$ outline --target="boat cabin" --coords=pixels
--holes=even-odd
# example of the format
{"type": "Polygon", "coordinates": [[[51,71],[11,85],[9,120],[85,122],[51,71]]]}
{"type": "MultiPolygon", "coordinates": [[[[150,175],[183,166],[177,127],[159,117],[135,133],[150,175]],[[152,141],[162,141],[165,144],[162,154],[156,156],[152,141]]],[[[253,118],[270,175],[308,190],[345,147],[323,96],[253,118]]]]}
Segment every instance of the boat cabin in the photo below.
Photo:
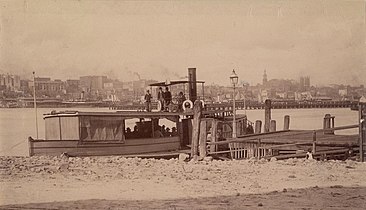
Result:
{"type": "MultiPolygon", "coordinates": [[[[194,130],[192,127],[193,111],[193,102],[200,99],[204,104],[204,82],[196,80],[196,68],[188,68],[188,81],[172,81],[150,84],[150,87],[175,87],[175,93],[181,92],[184,93],[188,84],[188,97],[185,101],[181,100],[174,100],[169,104],[165,101],[164,108],[161,100],[157,111],[127,111],[105,112],[79,112],[75,111],[57,112],[53,112],[44,116],[46,129],[45,140],[41,140],[29,138],[29,151],[30,155],[59,155],[63,153],[73,156],[108,155],[126,155],[139,156],[154,153],[166,153],[168,152],[177,154],[182,153],[185,148],[189,150],[192,140],[192,134],[194,130]],[[197,95],[197,84],[202,84],[202,95],[197,95]]],[[[200,137],[205,138],[209,141],[219,141],[232,136],[232,111],[217,110],[209,111],[203,109],[200,127],[200,137]]],[[[243,116],[236,116],[237,136],[243,135],[252,131],[252,124],[243,116]]],[[[216,150],[221,148],[212,148],[216,150]]]]}
{"type": "MultiPolygon", "coordinates": [[[[190,146],[192,138],[192,113],[187,113],[161,112],[144,112],[128,111],[106,112],[88,112],[67,111],[63,112],[55,112],[44,115],[45,125],[45,139],[43,140],[29,138],[29,151],[30,155],[59,155],[66,153],[71,156],[116,155],[139,156],[161,153],[168,153],[176,155],[183,152],[189,153],[190,146]]],[[[201,135],[210,139],[207,141],[219,141],[232,136],[232,118],[228,113],[211,112],[205,112],[201,120],[201,135]]],[[[237,135],[242,135],[250,131],[251,126],[245,116],[237,116],[237,135]]]]}
{"type": "Polygon", "coordinates": [[[179,121],[179,115],[172,113],[163,113],[165,114],[138,112],[78,112],[61,112],[48,114],[44,116],[45,124],[45,140],[39,140],[30,139],[30,155],[35,155],[39,154],[46,155],[58,155],[66,153],[72,156],[97,155],[124,155],[177,150],[181,148],[178,123],[179,121]],[[164,121],[166,125],[162,124],[164,121]]]}

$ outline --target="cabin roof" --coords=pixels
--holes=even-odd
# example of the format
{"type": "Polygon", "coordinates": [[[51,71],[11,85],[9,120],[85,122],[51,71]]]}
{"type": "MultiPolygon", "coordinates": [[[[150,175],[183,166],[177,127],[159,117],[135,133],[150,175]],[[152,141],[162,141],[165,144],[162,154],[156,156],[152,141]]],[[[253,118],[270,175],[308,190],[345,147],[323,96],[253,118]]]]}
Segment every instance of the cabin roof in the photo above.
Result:
{"type": "MultiPolygon", "coordinates": [[[[173,117],[188,116],[192,116],[194,112],[153,112],[131,111],[125,111],[103,112],[89,112],[69,111],[65,111],[57,112],[53,111],[53,112],[46,114],[44,114],[44,118],[48,118],[64,116],[66,117],[69,116],[96,116],[103,117],[101,116],[110,117],[114,117],[135,118],[164,118],[173,117]]],[[[209,118],[215,114],[217,113],[221,113],[223,111],[216,110],[212,110],[214,111],[203,111],[202,114],[205,115],[209,118]]],[[[241,114],[237,114],[235,119],[238,119],[246,117],[245,115],[241,114]]],[[[232,120],[233,116],[225,116],[224,119],[227,120],[232,120]]]]}
{"type": "MultiPolygon", "coordinates": [[[[174,85],[183,84],[194,83],[193,81],[180,80],[181,81],[170,81],[169,83],[163,82],[153,83],[148,86],[161,86],[159,87],[166,86],[170,86],[174,85]]],[[[202,84],[206,82],[202,81],[196,81],[195,83],[202,83],[202,84]]]]}
{"type": "Polygon", "coordinates": [[[124,111],[104,112],[89,112],[69,111],[63,111],[61,112],[53,112],[46,114],[44,114],[44,118],[54,117],[63,116],[101,116],[112,117],[116,117],[121,116],[119,117],[136,118],[141,118],[162,117],[170,117],[182,115],[182,113],[166,112],[151,112],[131,111],[124,111]]]}

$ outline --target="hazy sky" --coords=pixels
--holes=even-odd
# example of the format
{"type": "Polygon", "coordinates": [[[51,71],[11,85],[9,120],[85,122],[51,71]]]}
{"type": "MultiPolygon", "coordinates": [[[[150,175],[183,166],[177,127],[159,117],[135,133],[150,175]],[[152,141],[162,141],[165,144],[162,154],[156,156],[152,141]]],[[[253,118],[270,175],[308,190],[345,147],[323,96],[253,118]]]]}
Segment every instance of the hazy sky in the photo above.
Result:
{"type": "Polygon", "coordinates": [[[204,80],[209,84],[214,83],[228,86],[232,68],[236,69],[239,79],[255,84],[261,82],[263,71],[267,70],[268,78],[282,78],[298,80],[300,76],[310,76],[312,84],[342,83],[355,85],[366,84],[366,35],[365,0],[344,0],[314,1],[304,0],[272,1],[268,0],[240,1],[126,1],[102,0],[0,0],[0,71],[30,76],[33,69],[40,76],[49,76],[55,79],[77,78],[84,75],[105,75],[125,81],[136,79],[138,73],[142,78],[161,80],[169,79],[173,80],[187,75],[187,67],[197,67],[197,79],[204,80]]]}

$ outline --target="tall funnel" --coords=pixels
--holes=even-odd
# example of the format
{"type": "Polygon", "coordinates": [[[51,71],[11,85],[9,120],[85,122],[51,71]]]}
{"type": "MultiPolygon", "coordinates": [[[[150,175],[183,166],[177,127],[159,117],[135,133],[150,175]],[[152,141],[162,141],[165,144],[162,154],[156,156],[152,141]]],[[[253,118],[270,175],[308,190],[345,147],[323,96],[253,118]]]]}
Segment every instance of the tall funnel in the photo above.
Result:
{"type": "Polygon", "coordinates": [[[194,103],[197,98],[197,91],[196,74],[196,68],[188,68],[188,72],[189,86],[189,99],[194,103]]]}

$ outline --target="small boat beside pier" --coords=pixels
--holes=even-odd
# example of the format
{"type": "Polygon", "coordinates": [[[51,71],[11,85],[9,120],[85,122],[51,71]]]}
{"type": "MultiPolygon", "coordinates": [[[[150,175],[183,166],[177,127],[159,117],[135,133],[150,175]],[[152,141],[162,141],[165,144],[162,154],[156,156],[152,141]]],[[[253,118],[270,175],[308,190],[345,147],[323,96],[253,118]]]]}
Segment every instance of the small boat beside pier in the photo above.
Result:
{"type": "Polygon", "coordinates": [[[151,84],[151,87],[164,87],[168,90],[171,85],[183,86],[183,92],[187,83],[190,97],[185,101],[173,102],[164,106],[160,101],[156,101],[159,110],[146,110],[124,111],[120,110],[105,112],[80,112],[76,111],[62,112],[53,112],[44,116],[46,131],[45,140],[29,138],[29,155],[59,155],[66,153],[71,156],[118,155],[133,157],[176,157],[181,153],[188,153],[192,159],[202,159],[208,156],[224,159],[248,159],[252,158],[263,159],[269,159],[302,158],[308,156],[318,159],[344,159],[359,153],[360,160],[364,160],[366,132],[366,106],[359,103],[359,124],[335,127],[334,116],[326,115],[324,119],[324,125],[322,129],[314,130],[289,130],[289,116],[285,116],[285,125],[283,131],[276,131],[276,122],[270,118],[273,105],[270,100],[266,100],[264,107],[265,119],[263,133],[261,133],[262,123],[257,121],[254,123],[248,120],[246,115],[234,115],[236,109],[212,109],[204,104],[204,98],[197,95],[197,83],[202,84],[202,93],[204,88],[202,81],[196,81],[196,69],[190,67],[188,81],[174,81],[151,84]],[[359,134],[351,135],[339,135],[334,131],[359,128],[359,134]]]}
{"type": "MultiPolygon", "coordinates": [[[[189,85],[189,98],[181,104],[172,102],[161,109],[162,103],[160,102],[160,109],[152,111],[148,110],[123,111],[121,110],[105,112],[81,112],[77,111],[53,112],[44,115],[45,125],[45,139],[35,139],[29,136],[29,152],[30,156],[37,155],[60,155],[64,153],[70,156],[118,155],[138,157],[168,157],[177,156],[181,153],[190,153],[191,144],[196,128],[192,101],[199,102],[202,109],[201,98],[197,96],[197,83],[202,84],[202,87],[204,82],[196,81],[196,69],[190,67],[189,72],[190,81],[181,81],[156,83],[151,85],[153,87],[169,87],[172,85],[189,85]]],[[[231,127],[234,119],[237,126],[237,135],[243,135],[249,133],[253,133],[253,123],[249,121],[245,115],[239,115],[234,118],[232,111],[218,110],[206,110],[201,113],[200,119],[205,124],[205,135],[210,132],[214,137],[216,132],[220,132],[227,137],[232,135],[231,127]]]]}

